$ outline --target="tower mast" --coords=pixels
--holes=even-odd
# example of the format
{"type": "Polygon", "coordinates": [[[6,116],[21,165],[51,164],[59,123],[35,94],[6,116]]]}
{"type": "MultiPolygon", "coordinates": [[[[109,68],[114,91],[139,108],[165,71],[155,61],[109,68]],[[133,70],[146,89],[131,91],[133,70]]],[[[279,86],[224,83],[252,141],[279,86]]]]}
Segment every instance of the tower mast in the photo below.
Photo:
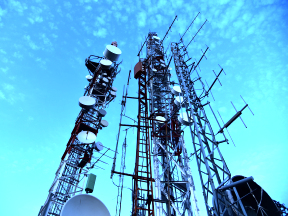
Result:
{"type": "Polygon", "coordinates": [[[82,108],[76,120],[75,125],[62,157],[53,182],[50,188],[48,197],[39,212],[38,216],[60,216],[63,207],[67,200],[76,195],[81,194],[84,190],[84,182],[87,175],[93,168],[97,167],[96,163],[100,160],[100,157],[95,157],[104,147],[106,151],[102,156],[106,154],[110,149],[103,146],[101,142],[95,142],[98,131],[108,126],[108,122],[102,118],[106,115],[105,107],[115,99],[117,89],[112,86],[116,76],[120,71],[118,67],[121,63],[116,63],[121,53],[120,49],[116,47],[118,43],[113,41],[111,45],[107,45],[103,57],[91,55],[86,59],[85,64],[89,72],[86,78],[89,84],[85,89],[84,96],[80,97],[79,102],[79,106],[82,108]]]}

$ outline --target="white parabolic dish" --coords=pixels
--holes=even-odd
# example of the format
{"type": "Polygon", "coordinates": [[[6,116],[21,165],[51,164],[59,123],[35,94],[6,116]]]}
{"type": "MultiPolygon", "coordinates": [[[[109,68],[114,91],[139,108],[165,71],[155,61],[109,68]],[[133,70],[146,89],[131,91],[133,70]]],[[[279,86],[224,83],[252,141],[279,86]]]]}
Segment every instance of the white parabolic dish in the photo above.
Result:
{"type": "Polygon", "coordinates": [[[171,90],[172,93],[176,95],[180,95],[182,92],[180,86],[173,86],[173,88],[171,90]]]}
{"type": "Polygon", "coordinates": [[[87,96],[83,96],[79,98],[79,106],[83,108],[89,109],[93,107],[94,106],[96,102],[95,98],[87,96]]]}
{"type": "Polygon", "coordinates": [[[106,58],[113,62],[118,60],[122,52],[121,51],[119,48],[112,45],[107,45],[105,50],[104,53],[103,53],[106,58]]]}
{"type": "Polygon", "coordinates": [[[112,63],[110,60],[106,59],[102,59],[100,62],[101,66],[101,68],[105,69],[109,69],[111,67],[112,63]]]}
{"type": "Polygon", "coordinates": [[[103,150],[103,144],[100,142],[96,142],[95,145],[96,150],[99,151],[103,150]]]}
{"type": "Polygon", "coordinates": [[[95,142],[96,138],[96,135],[94,133],[87,131],[81,131],[77,136],[78,140],[83,143],[87,144],[95,142]]]}
{"type": "Polygon", "coordinates": [[[157,123],[160,124],[164,124],[166,119],[164,118],[166,117],[158,116],[156,118],[157,123]]]}
{"type": "Polygon", "coordinates": [[[178,107],[181,103],[183,107],[184,106],[186,105],[184,104],[182,104],[184,99],[183,98],[182,96],[176,96],[175,100],[174,101],[174,102],[178,107]]]}
{"type": "Polygon", "coordinates": [[[110,216],[110,214],[106,206],[97,198],[93,196],[86,194],[81,194],[73,197],[66,202],[61,212],[61,216],[110,216]]]}
{"type": "Polygon", "coordinates": [[[186,112],[182,112],[184,113],[180,113],[178,117],[179,122],[180,122],[184,125],[188,126],[193,123],[193,120],[191,116],[188,118],[188,116],[186,112]],[[189,120],[190,118],[190,122],[189,124],[189,120]]]}

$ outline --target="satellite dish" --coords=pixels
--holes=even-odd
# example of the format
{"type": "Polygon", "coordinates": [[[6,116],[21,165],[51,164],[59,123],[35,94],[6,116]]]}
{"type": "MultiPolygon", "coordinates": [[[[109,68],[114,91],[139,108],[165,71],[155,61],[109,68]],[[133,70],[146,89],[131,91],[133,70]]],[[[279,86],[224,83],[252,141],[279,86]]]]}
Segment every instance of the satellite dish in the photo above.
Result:
{"type": "Polygon", "coordinates": [[[182,95],[182,92],[180,86],[174,86],[171,88],[171,92],[175,95],[179,95],[177,96],[182,95]]]}
{"type": "Polygon", "coordinates": [[[98,151],[104,150],[103,149],[103,144],[101,142],[97,142],[94,144],[94,148],[98,151]]]}
{"type": "Polygon", "coordinates": [[[157,69],[153,68],[152,69],[153,72],[157,72],[157,69]]]}
{"type": "Polygon", "coordinates": [[[155,36],[151,37],[156,41],[159,41],[161,39],[159,37],[155,36]]]}
{"type": "Polygon", "coordinates": [[[104,77],[102,80],[104,83],[108,83],[109,80],[108,79],[104,77]]]}
{"type": "Polygon", "coordinates": [[[107,113],[104,109],[100,109],[97,111],[99,116],[102,117],[104,117],[107,113]]]}
{"type": "Polygon", "coordinates": [[[107,45],[105,50],[104,53],[103,53],[106,58],[113,62],[118,60],[122,52],[121,51],[119,48],[112,45],[107,45]]]}
{"type": "Polygon", "coordinates": [[[87,131],[81,131],[77,136],[78,140],[82,143],[89,144],[95,142],[96,138],[96,135],[94,133],[87,131]]]}
{"type": "Polygon", "coordinates": [[[178,121],[184,125],[188,126],[192,124],[193,122],[193,118],[192,120],[191,115],[189,118],[186,112],[182,113],[180,113],[178,117],[178,121]],[[190,124],[189,122],[190,119],[190,124]]]}
{"type": "Polygon", "coordinates": [[[93,77],[91,75],[87,75],[86,78],[89,82],[91,81],[93,77]]]}
{"type": "Polygon", "coordinates": [[[166,117],[158,116],[156,118],[157,123],[160,124],[164,124],[166,119],[164,118],[166,117]]]}
{"type": "Polygon", "coordinates": [[[112,63],[110,60],[106,59],[102,59],[101,61],[100,59],[100,64],[102,69],[109,69],[111,67],[112,63]]]}
{"type": "MultiPolygon", "coordinates": [[[[177,106],[181,106],[179,105],[184,102],[182,101],[184,100],[182,96],[177,96],[174,101],[174,102],[177,106]]],[[[182,106],[185,106],[185,104],[182,104],[182,106]]]]}
{"type": "Polygon", "coordinates": [[[116,92],[112,91],[111,92],[112,97],[116,97],[116,92]]]}
{"type": "Polygon", "coordinates": [[[117,92],[117,88],[115,87],[110,88],[113,90],[111,91],[117,92]]]}
{"type": "Polygon", "coordinates": [[[60,216],[110,216],[110,214],[106,206],[97,198],[91,195],[85,194],[81,194],[73,197],[68,200],[65,204],[61,212],[60,216]]]}
{"type": "Polygon", "coordinates": [[[101,120],[100,125],[104,127],[106,127],[110,124],[105,120],[101,120]]]}
{"type": "Polygon", "coordinates": [[[83,96],[79,98],[79,106],[83,108],[88,109],[93,108],[93,106],[94,106],[96,102],[95,98],[88,96],[83,96]]]}

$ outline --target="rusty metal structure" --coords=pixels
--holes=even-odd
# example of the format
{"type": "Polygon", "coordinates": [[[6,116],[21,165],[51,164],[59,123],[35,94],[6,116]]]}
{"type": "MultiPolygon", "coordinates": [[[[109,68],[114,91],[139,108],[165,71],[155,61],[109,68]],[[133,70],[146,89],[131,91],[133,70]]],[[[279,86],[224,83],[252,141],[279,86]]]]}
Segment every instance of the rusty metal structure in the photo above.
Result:
{"type": "Polygon", "coordinates": [[[79,99],[79,104],[81,110],[75,122],[75,124],[58,168],[53,182],[49,190],[48,198],[40,210],[38,216],[60,216],[63,207],[67,200],[76,195],[84,192],[84,185],[85,179],[92,169],[102,168],[102,165],[106,163],[103,159],[108,156],[109,153],[113,155],[112,150],[106,147],[99,142],[95,142],[98,132],[108,126],[108,122],[102,118],[106,115],[105,107],[115,99],[117,89],[112,86],[117,75],[120,71],[119,66],[122,63],[117,63],[121,51],[117,46],[117,42],[113,42],[111,46],[109,44],[104,52],[104,57],[91,55],[86,59],[85,64],[90,74],[85,77],[89,83],[85,88],[84,96],[79,99]],[[99,162],[103,164],[98,166],[99,162]]]}

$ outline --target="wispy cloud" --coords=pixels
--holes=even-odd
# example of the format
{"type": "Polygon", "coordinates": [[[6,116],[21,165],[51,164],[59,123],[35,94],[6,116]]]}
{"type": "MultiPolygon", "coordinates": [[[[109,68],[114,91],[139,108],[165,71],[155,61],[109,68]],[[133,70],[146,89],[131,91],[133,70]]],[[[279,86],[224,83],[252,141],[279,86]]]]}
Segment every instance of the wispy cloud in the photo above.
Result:
{"type": "Polygon", "coordinates": [[[18,15],[23,15],[23,12],[28,9],[28,7],[25,3],[21,3],[20,1],[13,0],[9,0],[8,3],[10,7],[10,9],[17,11],[20,14],[18,15]]]}
{"type": "Polygon", "coordinates": [[[144,27],[146,24],[147,15],[145,11],[141,11],[138,16],[137,23],[138,21],[138,26],[140,27],[144,27]]]}
{"type": "Polygon", "coordinates": [[[0,89],[0,99],[6,99],[5,95],[0,89]]]}
{"type": "Polygon", "coordinates": [[[31,49],[36,50],[40,49],[39,48],[31,39],[30,35],[24,35],[24,39],[28,42],[28,46],[29,45],[31,49]]]}
{"type": "Polygon", "coordinates": [[[100,28],[96,31],[93,31],[93,35],[97,37],[103,38],[106,37],[107,33],[107,32],[106,28],[102,28],[104,27],[100,28]]]}
{"type": "Polygon", "coordinates": [[[10,91],[14,90],[14,86],[10,84],[6,83],[5,83],[2,85],[4,90],[9,91],[10,91]]]}
{"type": "Polygon", "coordinates": [[[4,68],[0,68],[0,71],[6,74],[9,69],[10,68],[6,67],[4,68]]]}

